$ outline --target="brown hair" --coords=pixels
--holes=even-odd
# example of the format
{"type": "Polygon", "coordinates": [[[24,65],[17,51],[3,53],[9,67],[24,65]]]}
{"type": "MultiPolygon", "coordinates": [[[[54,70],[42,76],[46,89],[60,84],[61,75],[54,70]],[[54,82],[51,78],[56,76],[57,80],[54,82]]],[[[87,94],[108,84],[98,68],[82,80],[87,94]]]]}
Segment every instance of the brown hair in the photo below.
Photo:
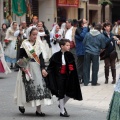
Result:
{"type": "Polygon", "coordinates": [[[60,48],[63,44],[63,47],[68,41],[70,44],[70,40],[66,39],[61,39],[59,42],[59,44],[60,48]]]}
{"type": "Polygon", "coordinates": [[[37,31],[39,30],[35,27],[33,27],[30,32],[30,36],[34,30],[38,30],[37,31]]]}
{"type": "Polygon", "coordinates": [[[104,23],[103,24],[103,30],[106,30],[104,28],[108,26],[110,26],[112,31],[112,25],[110,22],[106,22],[104,23]]]}
{"type": "Polygon", "coordinates": [[[96,24],[94,28],[99,31],[101,31],[102,27],[103,26],[99,23],[97,24],[96,24]]]}
{"type": "Polygon", "coordinates": [[[7,30],[7,26],[4,22],[2,25],[2,30],[4,25],[5,25],[7,30]]]}

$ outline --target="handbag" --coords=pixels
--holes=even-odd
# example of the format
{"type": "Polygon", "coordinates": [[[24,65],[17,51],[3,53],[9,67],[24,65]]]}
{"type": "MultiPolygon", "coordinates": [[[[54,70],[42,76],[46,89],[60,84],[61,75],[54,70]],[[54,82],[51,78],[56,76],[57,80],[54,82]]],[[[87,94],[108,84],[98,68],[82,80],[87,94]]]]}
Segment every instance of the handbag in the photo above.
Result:
{"type": "Polygon", "coordinates": [[[75,48],[75,44],[74,41],[70,41],[70,49],[75,48]]]}
{"type": "Polygon", "coordinates": [[[100,54],[100,60],[104,60],[106,57],[108,53],[106,49],[104,49],[100,54]]]}
{"type": "Polygon", "coordinates": [[[110,54],[110,59],[112,60],[118,58],[118,54],[117,54],[116,50],[113,50],[110,54]]]}

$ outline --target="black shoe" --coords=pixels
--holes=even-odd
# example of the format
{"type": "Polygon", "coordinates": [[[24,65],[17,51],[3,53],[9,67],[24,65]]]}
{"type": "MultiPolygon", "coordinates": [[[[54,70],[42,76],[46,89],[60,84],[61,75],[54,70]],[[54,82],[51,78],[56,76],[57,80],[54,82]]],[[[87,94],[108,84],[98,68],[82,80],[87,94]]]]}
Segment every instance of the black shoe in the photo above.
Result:
{"type": "Polygon", "coordinates": [[[93,86],[100,86],[100,84],[98,83],[96,84],[90,84],[93,86]]]}
{"type": "Polygon", "coordinates": [[[24,114],[25,110],[25,108],[24,107],[20,107],[19,105],[19,111],[24,114]]]}
{"type": "Polygon", "coordinates": [[[36,111],[36,116],[44,117],[45,115],[45,113],[40,112],[42,113],[40,113],[36,111]]]}
{"type": "Polygon", "coordinates": [[[17,68],[13,71],[16,72],[20,71],[19,70],[19,68],[17,68]]]}
{"type": "Polygon", "coordinates": [[[63,117],[68,117],[71,116],[65,113],[64,114],[60,113],[60,116],[63,117]]]}
{"type": "Polygon", "coordinates": [[[10,69],[14,69],[13,66],[10,66],[10,69]]]}
{"type": "MultiPolygon", "coordinates": [[[[65,113],[68,114],[66,108],[64,108],[65,113]]],[[[60,105],[57,106],[60,108],[60,105]]]]}

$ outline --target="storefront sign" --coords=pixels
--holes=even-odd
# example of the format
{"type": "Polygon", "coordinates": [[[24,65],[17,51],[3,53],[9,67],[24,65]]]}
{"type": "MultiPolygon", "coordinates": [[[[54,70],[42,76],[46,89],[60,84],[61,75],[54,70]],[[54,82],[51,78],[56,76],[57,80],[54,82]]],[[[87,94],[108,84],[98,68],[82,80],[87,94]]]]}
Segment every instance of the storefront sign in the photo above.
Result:
{"type": "Polygon", "coordinates": [[[79,0],[57,0],[56,4],[57,2],[57,6],[61,6],[74,7],[79,7],[79,0]]]}

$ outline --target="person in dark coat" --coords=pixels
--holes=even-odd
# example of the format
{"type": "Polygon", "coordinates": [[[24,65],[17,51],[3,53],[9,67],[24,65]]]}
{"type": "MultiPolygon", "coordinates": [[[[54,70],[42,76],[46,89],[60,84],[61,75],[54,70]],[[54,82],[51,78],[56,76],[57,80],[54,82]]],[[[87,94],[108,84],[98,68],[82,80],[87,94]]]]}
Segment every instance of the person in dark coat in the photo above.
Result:
{"type": "Polygon", "coordinates": [[[85,46],[83,44],[83,40],[85,37],[85,36],[88,32],[89,31],[86,19],[80,19],[82,20],[78,21],[78,26],[75,33],[75,38],[76,48],[77,62],[77,68],[79,80],[80,83],[83,83],[83,69],[84,65],[83,67],[84,60],[85,50],[85,46]]]}
{"type": "MultiPolygon", "coordinates": [[[[78,76],[76,68],[75,61],[73,54],[70,51],[69,53],[70,47],[70,41],[66,39],[61,39],[61,41],[59,43],[61,50],[58,52],[54,53],[50,60],[50,63],[47,69],[48,74],[46,78],[46,82],[47,86],[51,91],[51,93],[57,97],[58,97],[59,103],[58,107],[60,108],[60,116],[65,117],[69,117],[69,116],[65,108],[65,105],[69,98],[72,98],[76,100],[82,100],[82,95],[79,83],[78,76]]],[[[46,75],[44,76],[43,74],[44,78],[46,75]]]]}
{"type": "Polygon", "coordinates": [[[117,55],[115,45],[116,45],[116,41],[114,41],[118,39],[117,38],[115,35],[111,33],[111,23],[107,22],[106,21],[103,25],[103,34],[105,38],[106,46],[106,48],[105,48],[107,52],[106,53],[105,60],[104,58],[105,68],[105,84],[108,84],[109,76],[109,69],[111,66],[111,71],[113,79],[112,84],[115,84],[116,82],[116,61],[117,55]]]}

